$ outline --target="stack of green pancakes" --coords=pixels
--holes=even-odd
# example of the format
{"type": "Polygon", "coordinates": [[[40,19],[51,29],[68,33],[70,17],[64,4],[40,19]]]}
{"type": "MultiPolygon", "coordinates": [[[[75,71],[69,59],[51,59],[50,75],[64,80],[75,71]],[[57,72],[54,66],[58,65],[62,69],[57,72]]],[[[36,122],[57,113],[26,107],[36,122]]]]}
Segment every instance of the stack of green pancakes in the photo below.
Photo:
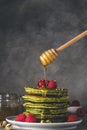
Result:
{"type": "Polygon", "coordinates": [[[28,86],[24,88],[26,93],[23,97],[24,101],[23,105],[25,109],[25,113],[27,114],[29,113],[33,114],[37,118],[38,122],[42,122],[40,121],[47,122],[64,122],[66,120],[67,112],[67,108],[69,99],[68,94],[68,90],[64,88],[58,88],[54,89],[50,90],[52,89],[43,88],[31,87],[28,86]]]}

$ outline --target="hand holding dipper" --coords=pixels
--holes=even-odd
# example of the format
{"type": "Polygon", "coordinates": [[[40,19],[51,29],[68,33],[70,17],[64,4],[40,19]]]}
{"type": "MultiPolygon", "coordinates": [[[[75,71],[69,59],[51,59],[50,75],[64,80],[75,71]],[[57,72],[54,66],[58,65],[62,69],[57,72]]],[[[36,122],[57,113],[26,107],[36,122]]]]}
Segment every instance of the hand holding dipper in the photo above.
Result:
{"type": "Polygon", "coordinates": [[[66,48],[73,44],[87,35],[87,30],[83,32],[72,39],[59,47],[57,49],[53,49],[53,48],[48,50],[44,52],[40,55],[40,60],[43,66],[46,67],[50,64],[52,63],[50,62],[53,62],[56,58],[58,55],[58,53],[62,51],[66,48]]]}

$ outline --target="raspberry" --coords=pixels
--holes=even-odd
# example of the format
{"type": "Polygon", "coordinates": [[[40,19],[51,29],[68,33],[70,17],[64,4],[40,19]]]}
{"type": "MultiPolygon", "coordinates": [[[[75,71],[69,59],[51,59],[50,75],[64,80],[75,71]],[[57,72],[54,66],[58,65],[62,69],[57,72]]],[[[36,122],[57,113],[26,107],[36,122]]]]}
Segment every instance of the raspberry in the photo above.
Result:
{"type": "Polygon", "coordinates": [[[72,115],[68,115],[67,121],[70,122],[77,121],[78,119],[76,115],[74,115],[70,114],[72,115]]]}
{"type": "Polygon", "coordinates": [[[80,102],[77,100],[73,100],[71,104],[71,106],[80,106],[80,102]]]}
{"type": "Polygon", "coordinates": [[[76,112],[77,115],[81,117],[83,117],[85,114],[85,112],[83,108],[78,108],[76,112]]]}
{"type": "Polygon", "coordinates": [[[45,80],[41,79],[42,80],[39,80],[37,85],[38,85],[39,88],[41,88],[45,86],[46,86],[45,80]]]}
{"type": "Polygon", "coordinates": [[[49,80],[45,80],[46,87],[47,85],[48,87],[48,85],[50,81],[49,80]]]}
{"type": "Polygon", "coordinates": [[[18,121],[25,122],[26,116],[26,115],[22,113],[18,115],[17,115],[15,119],[15,121],[18,121]]]}
{"type": "Polygon", "coordinates": [[[48,87],[50,89],[55,89],[57,86],[57,84],[55,80],[51,80],[50,82],[49,80],[48,87]]]}
{"type": "Polygon", "coordinates": [[[28,114],[25,120],[27,122],[37,122],[37,121],[36,117],[32,114],[28,114]]]}

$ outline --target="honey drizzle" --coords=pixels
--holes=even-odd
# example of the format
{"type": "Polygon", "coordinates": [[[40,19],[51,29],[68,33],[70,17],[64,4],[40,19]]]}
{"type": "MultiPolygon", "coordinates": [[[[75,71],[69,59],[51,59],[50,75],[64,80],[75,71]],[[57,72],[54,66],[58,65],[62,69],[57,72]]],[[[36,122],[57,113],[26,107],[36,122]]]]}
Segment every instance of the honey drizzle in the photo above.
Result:
{"type": "Polygon", "coordinates": [[[44,67],[44,79],[47,80],[47,67],[44,67]]]}
{"type": "MultiPolygon", "coordinates": [[[[47,91],[49,91],[45,88],[43,88],[42,91],[42,96],[46,97],[47,91]]],[[[44,79],[47,80],[47,67],[44,67],[44,79]]],[[[47,86],[47,85],[46,84],[46,86],[47,86]]]]}

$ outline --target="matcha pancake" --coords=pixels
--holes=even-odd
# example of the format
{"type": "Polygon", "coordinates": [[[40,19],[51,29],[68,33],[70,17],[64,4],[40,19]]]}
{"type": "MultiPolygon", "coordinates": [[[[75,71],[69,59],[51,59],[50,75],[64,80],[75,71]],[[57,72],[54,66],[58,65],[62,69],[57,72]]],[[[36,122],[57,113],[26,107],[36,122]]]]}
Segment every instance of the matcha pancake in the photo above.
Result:
{"type": "Polygon", "coordinates": [[[24,100],[32,102],[68,102],[69,97],[67,96],[59,97],[61,98],[55,97],[50,97],[44,96],[46,97],[34,95],[25,95],[23,96],[22,96],[24,100]]]}
{"type": "Polygon", "coordinates": [[[57,96],[61,97],[59,96],[66,96],[67,94],[67,89],[63,88],[59,88],[53,89],[52,90],[48,89],[45,87],[41,88],[43,89],[39,89],[36,87],[30,87],[26,86],[28,87],[24,87],[25,91],[29,94],[36,95],[49,96],[47,95],[57,96]]]}
{"type": "MultiPolygon", "coordinates": [[[[39,121],[44,120],[50,120],[52,122],[61,122],[65,121],[67,114],[66,113],[62,114],[34,114],[32,113],[39,121]]],[[[27,111],[23,113],[27,114],[26,115],[30,113],[27,111]]]]}
{"type": "Polygon", "coordinates": [[[40,109],[36,108],[38,109],[32,108],[27,108],[26,111],[27,112],[35,114],[52,114],[50,115],[57,114],[62,114],[66,113],[66,108],[58,109],[40,109]]]}
{"type": "Polygon", "coordinates": [[[61,122],[65,121],[67,113],[67,109],[69,98],[68,94],[68,90],[64,88],[61,88],[57,87],[56,82],[57,81],[52,81],[54,80],[48,82],[48,86],[47,83],[43,80],[39,81],[39,82],[37,87],[30,87],[28,86],[24,87],[26,93],[21,97],[25,100],[24,101],[23,105],[25,109],[25,113],[27,114],[30,113],[34,115],[38,120],[40,123],[43,119],[45,122],[49,120],[51,122],[61,122]]]}
{"type": "Polygon", "coordinates": [[[46,108],[53,109],[55,108],[56,109],[67,108],[67,103],[66,102],[64,103],[46,103],[32,102],[26,102],[22,104],[24,105],[23,106],[26,108],[29,108],[27,107],[32,108],[44,108],[42,109],[46,108]]]}

